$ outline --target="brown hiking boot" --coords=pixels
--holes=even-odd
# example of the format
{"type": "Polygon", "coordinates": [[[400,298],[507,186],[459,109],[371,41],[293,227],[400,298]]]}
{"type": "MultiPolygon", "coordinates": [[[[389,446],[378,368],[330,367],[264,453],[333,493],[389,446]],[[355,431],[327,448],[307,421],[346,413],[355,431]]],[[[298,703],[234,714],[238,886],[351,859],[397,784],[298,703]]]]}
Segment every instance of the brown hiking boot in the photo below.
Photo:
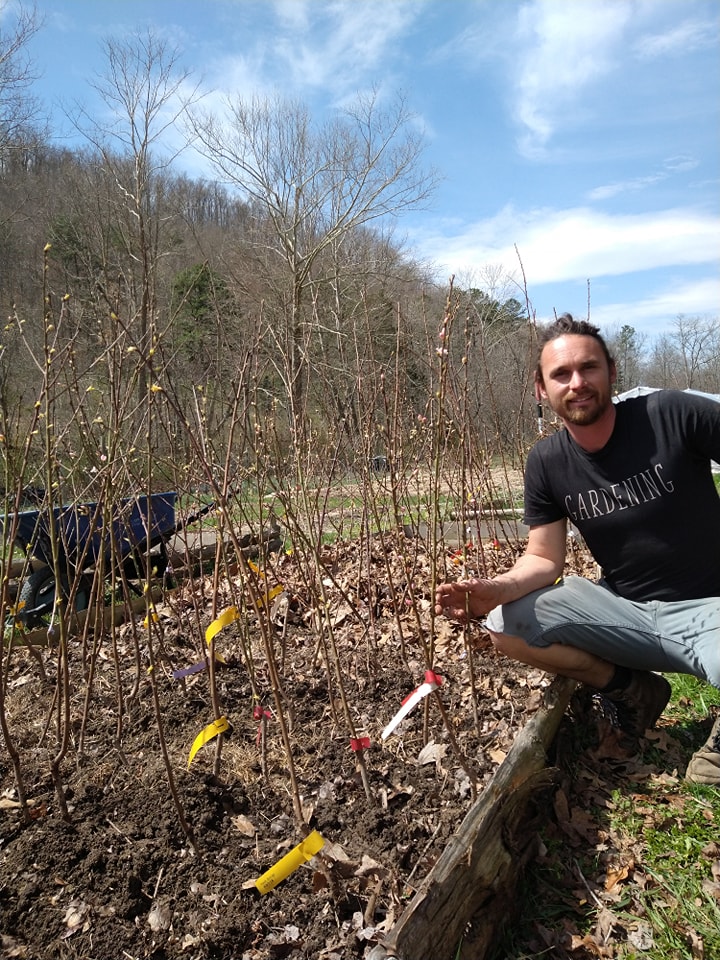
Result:
{"type": "Polygon", "coordinates": [[[693,783],[720,786],[720,717],[718,717],[713,726],[709,737],[705,744],[693,755],[687,768],[685,779],[693,783]]]}
{"type": "Polygon", "coordinates": [[[612,704],[616,715],[617,725],[625,734],[634,739],[640,739],[648,728],[652,728],[668,703],[671,693],[670,683],[663,677],[650,671],[633,670],[630,684],[623,690],[605,692],[601,695],[612,704]]]}

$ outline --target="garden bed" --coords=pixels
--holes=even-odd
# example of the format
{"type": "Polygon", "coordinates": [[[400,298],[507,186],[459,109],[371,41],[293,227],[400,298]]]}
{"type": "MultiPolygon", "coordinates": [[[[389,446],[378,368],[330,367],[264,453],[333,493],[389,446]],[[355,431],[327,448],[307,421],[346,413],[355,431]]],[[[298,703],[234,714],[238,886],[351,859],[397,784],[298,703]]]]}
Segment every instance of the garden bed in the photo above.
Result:
{"type": "MultiPolygon", "coordinates": [[[[20,759],[30,818],[22,819],[7,752],[0,757],[0,924],[3,957],[51,958],[306,958],[334,960],[369,956],[399,919],[510,750],[518,734],[543,704],[550,678],[497,657],[478,627],[467,635],[444,620],[435,622],[434,669],[443,681],[385,741],[380,734],[407,694],[423,681],[426,665],[417,636],[419,611],[423,631],[430,621],[427,585],[409,593],[405,557],[398,553],[388,568],[387,544],[364,553],[355,543],[327,556],[327,588],[338,664],[319,640],[317,608],[292,556],[282,556],[272,571],[284,588],[285,611],[274,633],[293,770],[306,829],[297,823],[289,765],[259,635],[252,643],[252,670],[262,701],[255,699],[239,631],[232,622],[218,634],[217,696],[232,729],[222,737],[222,753],[214,774],[216,740],[203,746],[188,765],[192,742],[214,716],[207,673],[173,676],[199,659],[206,627],[234,598],[229,580],[215,590],[208,578],[170,592],[157,608],[162,643],[155,641],[154,677],[148,673],[148,660],[137,619],[115,628],[114,647],[106,636],[95,647],[71,639],[68,650],[72,694],[67,713],[58,708],[55,679],[57,652],[40,650],[47,677],[43,681],[37,658],[15,647],[7,659],[5,712],[20,759]],[[318,830],[326,842],[321,854],[263,896],[253,882],[311,829],[318,830]],[[50,766],[67,721],[68,747],[59,769],[69,817],[62,818],[50,766]],[[357,737],[369,737],[362,770],[351,746],[343,696],[357,737]],[[160,747],[162,732],[186,828],[174,804],[160,747]],[[403,590],[388,589],[388,569],[393,572],[403,590]],[[90,697],[88,669],[94,668],[90,697]]],[[[417,554],[413,583],[429,584],[426,556],[417,554]]],[[[512,558],[498,555],[499,566],[512,558]]]]}

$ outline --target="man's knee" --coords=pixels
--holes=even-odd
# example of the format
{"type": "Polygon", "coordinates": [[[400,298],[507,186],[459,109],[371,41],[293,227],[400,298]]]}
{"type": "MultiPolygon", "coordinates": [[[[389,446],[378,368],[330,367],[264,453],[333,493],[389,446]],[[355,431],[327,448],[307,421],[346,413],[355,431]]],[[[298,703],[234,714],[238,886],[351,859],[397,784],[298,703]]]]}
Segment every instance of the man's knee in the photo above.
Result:
{"type": "Polygon", "coordinates": [[[496,631],[488,631],[494,647],[497,652],[511,659],[524,661],[528,650],[528,646],[526,642],[519,637],[504,633],[494,632],[496,631]]]}
{"type": "Polygon", "coordinates": [[[709,684],[720,690],[720,653],[714,657],[710,663],[705,665],[705,678],[709,684]]]}

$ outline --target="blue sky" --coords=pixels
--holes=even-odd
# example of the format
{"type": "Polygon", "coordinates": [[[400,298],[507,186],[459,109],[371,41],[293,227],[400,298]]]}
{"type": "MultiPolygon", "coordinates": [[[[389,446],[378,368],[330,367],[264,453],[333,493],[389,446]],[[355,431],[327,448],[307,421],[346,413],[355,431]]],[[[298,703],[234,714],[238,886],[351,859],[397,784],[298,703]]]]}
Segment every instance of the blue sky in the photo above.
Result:
{"type": "Polygon", "coordinates": [[[670,328],[678,315],[720,318],[720,2],[714,0],[292,0],[36,0],[46,24],[31,45],[37,68],[44,73],[34,91],[55,110],[56,131],[64,125],[61,103],[81,100],[94,112],[90,79],[104,67],[100,41],[150,26],[179,48],[181,61],[214,97],[223,92],[251,94],[280,91],[307,101],[317,118],[373,85],[384,95],[403,91],[427,140],[427,160],[443,177],[430,207],[404,217],[398,229],[415,255],[433,264],[436,277],[523,299],[519,255],[537,320],[568,310],[586,316],[589,295],[591,319],[609,331],[627,323],[651,337],[670,328]]]}

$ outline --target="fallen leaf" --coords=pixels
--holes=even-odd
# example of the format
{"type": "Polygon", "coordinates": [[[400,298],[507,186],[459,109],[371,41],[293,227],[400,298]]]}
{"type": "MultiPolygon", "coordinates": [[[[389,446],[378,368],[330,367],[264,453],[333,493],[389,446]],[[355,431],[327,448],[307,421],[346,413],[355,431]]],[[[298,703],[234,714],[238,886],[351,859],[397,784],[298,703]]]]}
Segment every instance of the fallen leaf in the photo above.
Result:
{"type": "Polygon", "coordinates": [[[594,937],[588,934],[582,937],[578,935],[572,935],[570,939],[570,951],[575,952],[579,950],[583,950],[593,956],[600,957],[605,957],[609,955],[604,947],[600,945],[594,937]]]}
{"type": "Polygon", "coordinates": [[[243,836],[254,837],[256,833],[256,827],[249,818],[244,815],[240,814],[231,818],[231,821],[236,828],[243,836]]]}
{"type": "Polygon", "coordinates": [[[437,744],[432,740],[423,747],[418,756],[417,761],[419,765],[426,765],[433,762],[438,763],[444,758],[447,753],[447,745],[441,744],[437,744]]]}
{"type": "Polygon", "coordinates": [[[706,960],[706,955],[704,947],[704,943],[702,939],[693,929],[687,931],[687,937],[691,950],[693,960],[706,960]]]}
{"type": "Polygon", "coordinates": [[[613,912],[604,907],[599,907],[597,914],[597,920],[595,930],[595,935],[598,941],[603,944],[607,943],[612,935],[613,929],[618,923],[618,918],[613,912]]]}
{"type": "Polygon", "coordinates": [[[28,947],[6,934],[0,934],[0,955],[8,960],[16,958],[26,958],[28,955],[28,947]]]}
{"type": "Polygon", "coordinates": [[[351,860],[340,844],[335,842],[326,840],[322,853],[324,857],[332,861],[347,862],[351,860]]]}
{"type": "Polygon", "coordinates": [[[709,880],[703,880],[702,887],[703,891],[714,897],[720,904],[720,883],[709,880]]]}
{"type": "Polygon", "coordinates": [[[88,916],[88,905],[82,901],[72,901],[68,906],[64,917],[64,921],[68,929],[61,935],[61,939],[68,939],[80,931],[87,931],[90,927],[90,922],[88,916]]]}
{"type": "Polygon", "coordinates": [[[87,911],[87,904],[81,901],[72,901],[68,906],[63,921],[69,929],[74,929],[82,925],[87,911]]]}
{"type": "Polygon", "coordinates": [[[180,944],[181,950],[184,951],[197,946],[202,942],[201,937],[197,935],[190,934],[186,934],[183,938],[180,944]]]}
{"type": "Polygon", "coordinates": [[[320,871],[314,871],[312,879],[312,889],[314,893],[318,893],[319,891],[328,887],[329,883],[328,877],[320,871]]]}
{"type": "Polygon", "coordinates": [[[149,912],[147,920],[150,927],[153,932],[157,932],[169,929],[172,921],[172,913],[168,904],[159,902],[155,902],[149,912]]]}
{"type": "Polygon", "coordinates": [[[652,929],[649,925],[642,924],[635,928],[628,930],[627,937],[629,942],[637,949],[643,951],[648,951],[654,947],[654,939],[652,929]]]}
{"type": "Polygon", "coordinates": [[[627,879],[630,873],[634,868],[634,860],[627,863],[611,868],[607,871],[605,883],[605,890],[608,892],[612,891],[615,886],[621,882],[627,879]]]}
{"type": "Polygon", "coordinates": [[[363,854],[362,860],[360,865],[355,871],[355,876],[362,877],[362,876],[373,875],[380,877],[386,877],[389,873],[388,869],[366,854],[363,854]]]}

